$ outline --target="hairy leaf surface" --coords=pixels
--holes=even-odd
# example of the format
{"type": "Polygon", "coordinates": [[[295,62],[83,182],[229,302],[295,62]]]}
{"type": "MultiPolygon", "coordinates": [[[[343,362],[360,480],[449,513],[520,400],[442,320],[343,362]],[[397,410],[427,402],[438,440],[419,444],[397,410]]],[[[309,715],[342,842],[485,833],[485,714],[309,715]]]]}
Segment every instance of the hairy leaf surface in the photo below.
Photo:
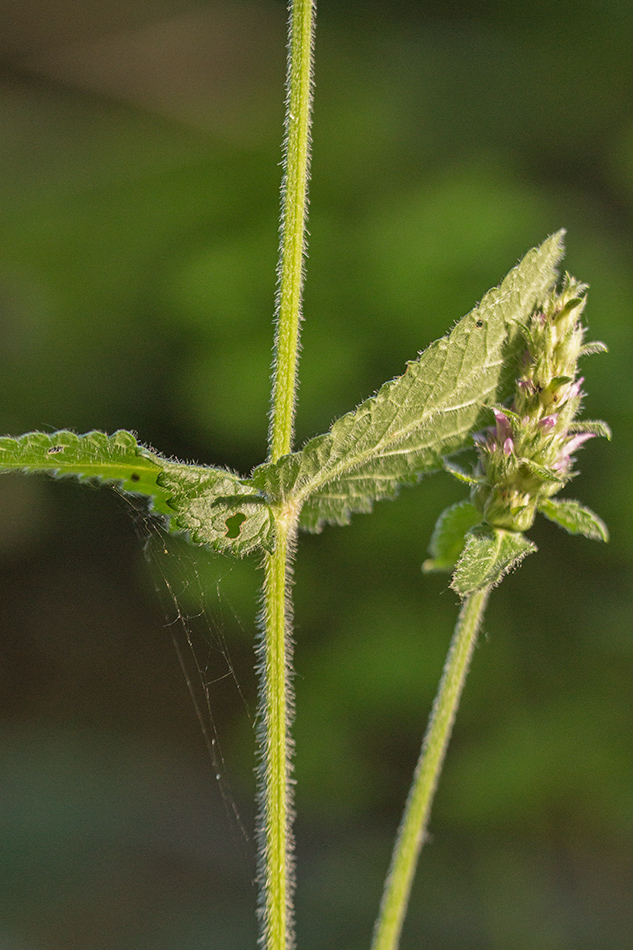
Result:
{"type": "Polygon", "coordinates": [[[0,473],[15,470],[30,473],[47,473],[55,477],[75,477],[82,481],[94,480],[100,483],[117,484],[125,490],[152,497],[155,509],[168,514],[167,497],[157,480],[161,472],[161,460],[159,456],[139,445],[134,435],[122,429],[111,435],[95,430],[80,436],[66,429],[51,433],[31,432],[17,438],[0,437],[0,473]]]}
{"type": "Polygon", "coordinates": [[[442,458],[466,447],[470,432],[484,424],[486,408],[505,399],[513,378],[521,328],[535,308],[552,289],[556,276],[556,266],[562,255],[562,231],[528,253],[499,286],[486,294],[479,305],[456,325],[449,335],[433,343],[416,361],[410,362],[404,375],[385,384],[378,393],[335,422],[330,432],[308,442],[301,452],[283,456],[277,463],[260,466],[253,474],[253,483],[274,502],[292,498],[302,508],[300,526],[318,532],[325,523],[348,524],[352,513],[370,511],[375,500],[395,496],[400,485],[417,481],[423,474],[441,468],[442,458]]]}
{"type": "Polygon", "coordinates": [[[607,527],[600,517],[587,507],[582,505],[578,501],[569,499],[550,499],[542,500],[538,507],[540,512],[550,520],[558,524],[571,534],[580,534],[595,540],[608,541],[609,535],[607,527]]]}
{"type": "Polygon", "coordinates": [[[159,478],[159,484],[169,492],[169,505],[176,527],[189,533],[193,541],[210,546],[221,552],[242,556],[260,547],[268,551],[273,551],[275,535],[272,513],[261,494],[257,493],[236,475],[226,470],[171,463],[166,464],[164,472],[159,478]]]}
{"type": "Polygon", "coordinates": [[[519,532],[509,531],[480,524],[467,535],[465,547],[456,567],[451,586],[460,596],[464,597],[482,588],[499,584],[505,574],[517,566],[529,554],[537,550],[536,545],[519,532]]]}
{"type": "Polygon", "coordinates": [[[224,552],[243,555],[260,546],[270,550],[275,542],[270,510],[260,495],[245,486],[240,478],[228,470],[189,465],[172,461],[139,444],[132,433],[121,429],[110,436],[97,430],[79,436],[67,429],[52,433],[32,432],[18,438],[0,437],[0,472],[19,471],[31,473],[47,473],[55,477],[75,477],[82,481],[93,481],[103,484],[115,484],[124,490],[150,497],[155,511],[171,517],[170,528],[188,532],[193,540],[224,552]]]}

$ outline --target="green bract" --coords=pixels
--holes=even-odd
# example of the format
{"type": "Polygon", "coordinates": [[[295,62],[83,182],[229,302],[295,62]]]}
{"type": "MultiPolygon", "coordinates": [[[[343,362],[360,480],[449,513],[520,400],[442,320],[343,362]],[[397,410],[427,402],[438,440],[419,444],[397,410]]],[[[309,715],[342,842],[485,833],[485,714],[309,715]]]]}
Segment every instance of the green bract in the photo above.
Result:
{"type": "Polygon", "coordinates": [[[478,524],[467,533],[463,550],[457,563],[451,585],[454,590],[463,597],[475,591],[499,584],[505,574],[516,567],[524,557],[537,550],[536,546],[521,533],[492,527],[484,524],[478,524]]]}

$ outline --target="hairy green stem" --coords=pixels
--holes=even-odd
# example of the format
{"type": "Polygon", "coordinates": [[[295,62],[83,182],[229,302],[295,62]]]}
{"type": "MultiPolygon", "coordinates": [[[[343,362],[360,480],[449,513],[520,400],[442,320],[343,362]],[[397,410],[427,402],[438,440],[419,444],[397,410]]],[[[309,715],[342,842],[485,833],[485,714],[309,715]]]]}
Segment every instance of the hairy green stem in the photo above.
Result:
{"type": "Polygon", "coordinates": [[[263,889],[260,910],[262,920],[261,943],[265,950],[287,950],[292,944],[293,917],[292,892],[294,884],[293,839],[291,828],[292,813],[288,730],[293,707],[291,673],[291,641],[287,562],[295,531],[295,525],[280,518],[277,522],[277,540],[275,552],[265,557],[265,629],[261,673],[262,781],[260,820],[260,877],[263,889]]]}
{"type": "MultiPolygon", "coordinates": [[[[282,508],[276,510],[276,545],[273,554],[265,555],[264,626],[261,648],[260,724],[261,736],[260,817],[261,946],[266,950],[289,950],[293,943],[293,855],[289,728],[292,709],[290,562],[296,527],[296,512],[282,508]]],[[[291,451],[292,444],[303,280],[309,168],[313,37],[315,0],[292,0],[290,7],[286,113],[284,150],[285,172],[282,191],[281,233],[272,400],[269,436],[269,457],[272,462],[291,451]]]]}
{"type": "Polygon", "coordinates": [[[422,846],[434,796],[475,643],[491,588],[487,587],[468,596],[462,606],[430,718],[394,848],[391,865],[385,884],[379,915],[375,926],[372,950],[397,950],[420,850],[422,846]]]}
{"type": "Polygon", "coordinates": [[[310,135],[312,92],[313,36],[315,0],[293,0],[290,13],[285,139],[284,146],[285,172],[282,189],[281,237],[271,420],[269,436],[269,453],[271,462],[291,451],[293,429],[303,281],[303,267],[308,200],[308,184],[310,160],[310,135]]]}

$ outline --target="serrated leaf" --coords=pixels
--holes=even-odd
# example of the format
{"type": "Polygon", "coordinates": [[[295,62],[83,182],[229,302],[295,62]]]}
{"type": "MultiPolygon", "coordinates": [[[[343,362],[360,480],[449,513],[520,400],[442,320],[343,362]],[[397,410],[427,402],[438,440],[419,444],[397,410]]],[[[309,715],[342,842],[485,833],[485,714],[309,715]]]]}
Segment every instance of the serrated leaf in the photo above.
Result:
{"type": "Polygon", "coordinates": [[[565,499],[546,499],[538,504],[538,510],[550,520],[556,523],[572,534],[580,534],[594,540],[609,541],[609,535],[607,526],[595,513],[575,500],[565,499]]]}
{"type": "Polygon", "coordinates": [[[519,532],[514,532],[483,525],[475,528],[467,535],[464,550],[458,562],[450,586],[463,598],[477,590],[490,586],[497,586],[505,574],[517,566],[529,554],[537,550],[536,545],[519,532]]]}
{"type": "Polygon", "coordinates": [[[169,513],[166,493],[157,482],[161,472],[160,457],[139,444],[133,434],[124,430],[118,430],[112,436],[96,430],[80,436],[66,429],[52,433],[32,432],[16,438],[0,437],[0,472],[19,471],[30,473],[47,473],[55,477],[75,477],[81,480],[94,480],[100,483],[116,484],[128,491],[149,496],[153,501],[155,509],[163,513],[169,513]]]}
{"type": "Polygon", "coordinates": [[[170,460],[139,444],[132,433],[120,429],[111,436],[97,430],[81,435],[63,429],[54,433],[32,432],[18,438],[0,437],[0,472],[19,471],[31,473],[47,473],[56,477],[75,477],[82,481],[95,481],[102,484],[116,484],[124,490],[150,497],[155,511],[170,516],[170,529],[187,531],[193,540],[222,552],[243,555],[260,546],[271,551],[274,545],[274,530],[270,510],[261,496],[229,470],[188,465],[170,460]]]}
{"type": "Polygon", "coordinates": [[[425,572],[442,571],[452,570],[464,547],[466,533],[481,521],[481,514],[469,501],[465,500],[448,507],[438,518],[429,546],[430,558],[423,563],[422,568],[425,572]]]}
{"type": "Polygon", "coordinates": [[[169,462],[159,478],[159,484],[169,494],[169,506],[176,528],[186,531],[194,542],[210,546],[220,552],[242,556],[250,553],[260,546],[269,552],[274,549],[275,534],[272,513],[264,498],[238,476],[226,470],[201,467],[169,462]]]}
{"type": "Polygon", "coordinates": [[[257,468],[253,474],[253,484],[274,501],[292,498],[301,507],[300,526],[318,532],[325,523],[348,524],[352,513],[370,511],[376,500],[395,496],[400,485],[416,482],[423,474],[441,468],[442,458],[466,447],[470,432],[484,424],[486,408],[503,400],[509,392],[514,375],[516,355],[521,344],[520,330],[534,309],[549,294],[556,277],[555,267],[562,255],[562,231],[528,253],[498,287],[488,292],[477,307],[459,322],[448,336],[432,344],[416,361],[409,363],[404,375],[385,384],[378,393],[335,422],[330,432],[308,442],[303,450],[257,468]]]}

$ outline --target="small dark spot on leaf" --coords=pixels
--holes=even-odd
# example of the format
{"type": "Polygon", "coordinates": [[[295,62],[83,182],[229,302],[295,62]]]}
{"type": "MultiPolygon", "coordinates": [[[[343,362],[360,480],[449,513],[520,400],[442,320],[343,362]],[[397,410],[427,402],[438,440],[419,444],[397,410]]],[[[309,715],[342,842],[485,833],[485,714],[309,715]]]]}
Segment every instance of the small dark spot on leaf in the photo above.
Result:
{"type": "Polygon", "coordinates": [[[140,476],[137,472],[133,472],[130,476],[131,481],[136,482],[140,481],[140,476]]]}
{"type": "Polygon", "coordinates": [[[477,328],[481,328],[484,326],[484,322],[482,319],[478,319],[476,322],[476,326],[477,328]]]}
{"type": "Polygon", "coordinates": [[[47,454],[55,454],[60,452],[63,451],[63,446],[58,445],[56,446],[52,446],[47,450],[47,454]]]}
{"type": "Polygon", "coordinates": [[[227,527],[227,531],[225,537],[229,539],[234,539],[239,538],[241,526],[246,519],[246,515],[240,512],[228,518],[225,523],[227,527]]]}

